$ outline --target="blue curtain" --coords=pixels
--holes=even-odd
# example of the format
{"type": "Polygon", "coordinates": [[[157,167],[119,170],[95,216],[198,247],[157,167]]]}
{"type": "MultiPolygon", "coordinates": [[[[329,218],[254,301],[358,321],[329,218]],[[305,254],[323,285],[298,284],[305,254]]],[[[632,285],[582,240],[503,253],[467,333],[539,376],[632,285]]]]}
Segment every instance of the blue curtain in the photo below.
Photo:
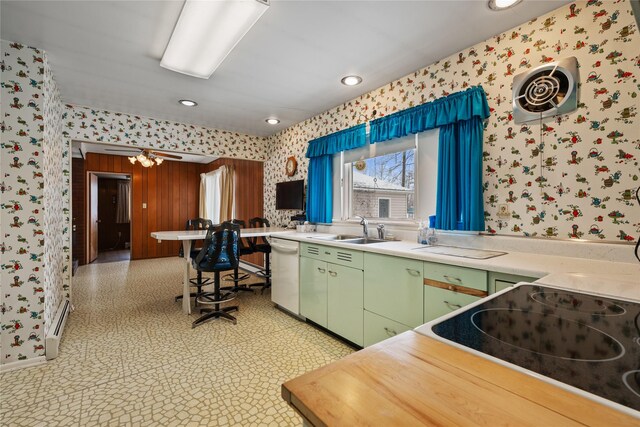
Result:
{"type": "Polygon", "coordinates": [[[440,127],[436,213],[436,228],[446,230],[466,230],[481,231],[485,229],[482,187],[482,159],[483,123],[481,117],[474,117],[469,119],[440,127]]]}
{"type": "Polygon", "coordinates": [[[455,93],[431,102],[397,112],[370,122],[370,142],[375,143],[397,138],[456,123],[469,120],[475,117],[486,119],[490,114],[485,92],[481,86],[476,86],[461,92],[455,93]]]}
{"type": "Polygon", "coordinates": [[[307,217],[310,222],[331,223],[333,214],[333,183],[332,158],[335,153],[360,147],[366,145],[366,124],[362,124],[310,141],[306,155],[310,160],[308,172],[307,201],[307,217]]]}
{"type": "Polygon", "coordinates": [[[309,163],[308,174],[307,203],[307,217],[310,222],[328,223],[332,223],[333,205],[332,207],[333,197],[333,178],[332,167],[333,163],[332,155],[328,154],[311,158],[309,163]]]}
{"type": "Polygon", "coordinates": [[[360,147],[366,145],[366,122],[359,125],[337,132],[310,141],[306,154],[307,159],[328,154],[330,155],[344,151],[360,147]]]}

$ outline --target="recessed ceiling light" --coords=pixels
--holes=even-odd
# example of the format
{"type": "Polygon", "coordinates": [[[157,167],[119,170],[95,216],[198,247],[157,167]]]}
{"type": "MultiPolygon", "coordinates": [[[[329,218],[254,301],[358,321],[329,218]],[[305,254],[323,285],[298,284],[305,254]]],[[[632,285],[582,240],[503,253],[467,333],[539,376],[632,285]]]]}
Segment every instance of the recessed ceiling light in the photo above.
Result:
{"type": "Polygon", "coordinates": [[[359,76],[353,75],[349,75],[351,76],[346,76],[341,79],[341,83],[348,86],[354,86],[359,84],[362,82],[362,78],[359,76]]]}
{"type": "Polygon", "coordinates": [[[275,125],[281,122],[280,121],[280,120],[276,118],[269,118],[265,120],[266,122],[267,123],[271,125],[275,125]]]}
{"type": "Polygon", "coordinates": [[[184,100],[179,100],[179,103],[184,106],[190,107],[194,107],[198,105],[197,102],[190,100],[182,99],[184,100]]]}
{"type": "Polygon", "coordinates": [[[495,11],[505,10],[514,6],[521,2],[523,0],[489,0],[488,4],[489,8],[495,11]]]}

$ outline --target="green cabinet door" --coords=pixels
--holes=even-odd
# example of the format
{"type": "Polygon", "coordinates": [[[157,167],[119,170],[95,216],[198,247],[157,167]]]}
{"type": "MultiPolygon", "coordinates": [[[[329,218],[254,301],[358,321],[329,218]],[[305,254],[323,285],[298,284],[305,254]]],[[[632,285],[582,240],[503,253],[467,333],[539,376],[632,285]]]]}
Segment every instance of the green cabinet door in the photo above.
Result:
{"type": "Polygon", "coordinates": [[[300,314],[310,320],[324,327],[327,327],[327,263],[319,260],[304,257],[300,257],[300,314]]]}
{"type": "Polygon", "coordinates": [[[371,312],[411,327],[417,327],[423,323],[423,262],[404,258],[365,253],[364,260],[364,308],[371,312]]]}
{"type": "Polygon", "coordinates": [[[480,297],[473,296],[463,293],[455,292],[431,286],[424,286],[424,321],[425,323],[435,319],[481,299],[480,297]]]}
{"type": "Polygon", "coordinates": [[[363,270],[343,266],[327,263],[328,310],[328,329],[354,343],[363,346],[363,270]]]}

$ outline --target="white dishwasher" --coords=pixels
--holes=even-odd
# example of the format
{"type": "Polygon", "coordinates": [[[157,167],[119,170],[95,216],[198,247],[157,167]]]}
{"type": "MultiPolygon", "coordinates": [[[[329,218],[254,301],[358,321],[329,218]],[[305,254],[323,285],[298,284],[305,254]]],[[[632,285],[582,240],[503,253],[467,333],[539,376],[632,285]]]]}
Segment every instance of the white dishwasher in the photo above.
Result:
{"type": "Polygon", "coordinates": [[[269,239],[272,251],[271,254],[272,285],[271,292],[271,299],[275,304],[297,316],[299,315],[299,242],[272,237],[269,239]]]}

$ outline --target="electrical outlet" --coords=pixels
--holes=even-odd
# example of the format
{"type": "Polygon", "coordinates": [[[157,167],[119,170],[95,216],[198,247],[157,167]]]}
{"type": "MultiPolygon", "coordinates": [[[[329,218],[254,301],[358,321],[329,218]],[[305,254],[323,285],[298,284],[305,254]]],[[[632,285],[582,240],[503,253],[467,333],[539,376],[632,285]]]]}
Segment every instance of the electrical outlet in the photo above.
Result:
{"type": "Polygon", "coordinates": [[[498,206],[498,214],[497,212],[498,217],[503,218],[507,218],[510,216],[510,212],[509,207],[507,204],[501,204],[499,205],[498,206]]]}

